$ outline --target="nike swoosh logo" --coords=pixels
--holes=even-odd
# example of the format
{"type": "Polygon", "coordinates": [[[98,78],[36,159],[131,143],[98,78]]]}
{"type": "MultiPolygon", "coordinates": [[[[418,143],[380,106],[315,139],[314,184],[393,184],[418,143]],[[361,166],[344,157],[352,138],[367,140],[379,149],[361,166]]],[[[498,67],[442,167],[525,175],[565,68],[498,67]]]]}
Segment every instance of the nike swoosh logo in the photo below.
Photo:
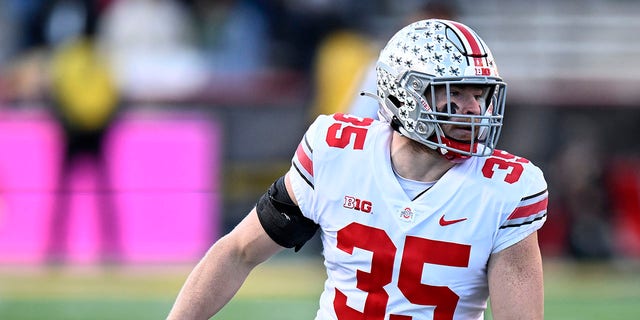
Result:
{"type": "Polygon", "coordinates": [[[444,215],[440,218],[439,223],[442,226],[446,226],[460,222],[467,220],[467,218],[464,218],[452,220],[445,220],[445,215],[444,215]]]}

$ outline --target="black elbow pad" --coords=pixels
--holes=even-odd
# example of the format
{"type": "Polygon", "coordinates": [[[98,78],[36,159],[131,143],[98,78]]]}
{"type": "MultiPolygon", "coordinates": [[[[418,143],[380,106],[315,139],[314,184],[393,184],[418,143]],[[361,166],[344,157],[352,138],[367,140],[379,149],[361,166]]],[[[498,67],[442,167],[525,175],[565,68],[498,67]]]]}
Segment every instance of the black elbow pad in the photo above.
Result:
{"type": "Polygon", "coordinates": [[[295,248],[296,253],[314,235],[319,226],[310,219],[304,217],[298,206],[294,204],[287,192],[283,176],[276,180],[259,200],[256,205],[257,214],[261,224],[266,232],[275,242],[284,247],[289,248],[295,248]]]}

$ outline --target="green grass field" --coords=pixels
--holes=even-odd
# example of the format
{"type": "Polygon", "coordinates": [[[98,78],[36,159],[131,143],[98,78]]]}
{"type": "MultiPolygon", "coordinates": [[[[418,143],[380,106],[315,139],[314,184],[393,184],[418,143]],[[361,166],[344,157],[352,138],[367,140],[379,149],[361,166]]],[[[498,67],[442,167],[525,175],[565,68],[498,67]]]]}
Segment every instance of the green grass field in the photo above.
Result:
{"type": "MultiPolygon", "coordinates": [[[[0,319],[23,320],[40,319],[59,320],[93,319],[97,320],[126,319],[164,319],[182,283],[192,266],[65,267],[54,268],[5,266],[0,268],[0,319]]],[[[545,263],[545,277],[546,319],[580,320],[625,319],[640,319],[640,265],[631,263],[603,264],[579,264],[553,261],[545,263]]],[[[263,320],[312,319],[315,314],[318,296],[325,276],[320,261],[276,257],[257,269],[251,276],[235,298],[213,319],[259,319],[263,320]]]]}

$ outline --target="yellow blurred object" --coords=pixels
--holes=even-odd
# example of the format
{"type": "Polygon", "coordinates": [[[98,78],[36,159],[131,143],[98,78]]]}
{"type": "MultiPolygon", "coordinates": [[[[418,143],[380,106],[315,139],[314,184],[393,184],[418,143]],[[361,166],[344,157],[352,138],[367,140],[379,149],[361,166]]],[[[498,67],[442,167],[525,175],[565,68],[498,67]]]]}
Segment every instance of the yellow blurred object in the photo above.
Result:
{"type": "Polygon", "coordinates": [[[83,38],[74,40],[62,45],[54,54],[52,64],[52,90],[61,112],[71,127],[82,130],[96,130],[104,127],[115,110],[118,100],[118,93],[113,75],[105,60],[101,58],[91,42],[83,38]]]}
{"type": "Polygon", "coordinates": [[[320,46],[315,63],[316,97],[313,107],[313,118],[319,114],[328,114],[347,111],[352,100],[359,94],[357,91],[362,79],[375,56],[372,48],[366,39],[354,32],[346,31],[339,31],[329,36],[320,46]]]}

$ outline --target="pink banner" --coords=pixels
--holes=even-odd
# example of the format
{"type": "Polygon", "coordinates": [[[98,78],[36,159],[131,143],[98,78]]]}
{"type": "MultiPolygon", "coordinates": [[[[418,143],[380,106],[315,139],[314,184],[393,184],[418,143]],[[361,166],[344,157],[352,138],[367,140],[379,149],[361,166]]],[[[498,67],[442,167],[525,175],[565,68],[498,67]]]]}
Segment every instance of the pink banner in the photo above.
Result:
{"type": "Polygon", "coordinates": [[[106,168],[91,157],[77,158],[68,177],[69,185],[61,190],[58,184],[64,143],[62,131],[54,120],[43,113],[5,112],[0,113],[0,262],[17,263],[45,261],[53,240],[57,239],[67,261],[85,263],[98,261],[104,257],[104,248],[112,246],[119,261],[134,262],[172,262],[189,261],[199,258],[218,236],[220,219],[220,132],[215,122],[202,114],[158,112],[146,113],[139,112],[128,114],[115,125],[105,140],[106,168]],[[57,214],[59,223],[53,224],[53,217],[57,214]],[[102,173],[108,173],[108,180],[103,179],[102,173]]]}

